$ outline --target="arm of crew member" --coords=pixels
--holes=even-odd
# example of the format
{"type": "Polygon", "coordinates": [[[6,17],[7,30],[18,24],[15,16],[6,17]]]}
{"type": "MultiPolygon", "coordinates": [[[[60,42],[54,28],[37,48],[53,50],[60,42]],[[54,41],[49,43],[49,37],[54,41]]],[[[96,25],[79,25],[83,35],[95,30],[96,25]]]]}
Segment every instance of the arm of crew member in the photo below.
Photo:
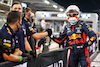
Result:
{"type": "Polygon", "coordinates": [[[28,53],[31,48],[29,42],[28,42],[26,37],[24,38],[25,44],[25,49],[28,53]]]}
{"type": "Polygon", "coordinates": [[[45,32],[41,33],[36,33],[31,36],[36,39],[41,39],[48,35],[48,32],[45,32]]]}
{"type": "Polygon", "coordinates": [[[20,48],[16,48],[14,53],[13,54],[17,56],[21,56],[22,55],[22,51],[20,50],[18,49],[20,48]]]}
{"type": "Polygon", "coordinates": [[[9,61],[19,61],[20,60],[20,56],[17,56],[13,54],[8,55],[5,53],[3,53],[4,60],[9,61]]]}

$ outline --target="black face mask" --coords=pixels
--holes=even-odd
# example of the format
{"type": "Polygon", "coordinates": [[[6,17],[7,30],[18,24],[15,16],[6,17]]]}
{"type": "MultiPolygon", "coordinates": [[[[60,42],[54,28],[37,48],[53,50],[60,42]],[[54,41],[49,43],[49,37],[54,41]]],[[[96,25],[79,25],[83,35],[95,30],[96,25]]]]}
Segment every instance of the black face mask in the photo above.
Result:
{"type": "MultiPolygon", "coordinates": [[[[15,32],[18,32],[21,27],[20,28],[19,28],[17,24],[17,31],[15,32]]],[[[20,27],[22,24],[21,25],[19,21],[18,23],[20,24],[20,27]]]]}
{"type": "Polygon", "coordinates": [[[28,22],[31,22],[29,21],[31,20],[27,19],[28,22]]]}
{"type": "Polygon", "coordinates": [[[17,24],[17,31],[15,32],[18,32],[20,28],[19,29],[17,24]]]}
{"type": "Polygon", "coordinates": [[[34,23],[34,18],[33,20],[31,16],[32,23],[33,21],[34,23]]]}

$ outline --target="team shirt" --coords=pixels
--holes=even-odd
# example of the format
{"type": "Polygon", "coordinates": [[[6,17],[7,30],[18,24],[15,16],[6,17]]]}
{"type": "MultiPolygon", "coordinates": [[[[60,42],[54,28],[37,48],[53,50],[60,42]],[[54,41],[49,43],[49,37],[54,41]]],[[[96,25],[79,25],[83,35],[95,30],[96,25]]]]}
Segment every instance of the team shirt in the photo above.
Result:
{"type": "MultiPolygon", "coordinates": [[[[9,25],[5,23],[1,30],[0,31],[0,38],[2,42],[3,47],[4,46],[8,46],[10,49],[12,54],[13,52],[14,54],[15,49],[20,47],[19,46],[18,36],[16,36],[16,33],[18,32],[15,32],[11,29],[9,25]]],[[[0,62],[4,61],[3,56],[3,52],[4,51],[0,50],[0,62]]]]}

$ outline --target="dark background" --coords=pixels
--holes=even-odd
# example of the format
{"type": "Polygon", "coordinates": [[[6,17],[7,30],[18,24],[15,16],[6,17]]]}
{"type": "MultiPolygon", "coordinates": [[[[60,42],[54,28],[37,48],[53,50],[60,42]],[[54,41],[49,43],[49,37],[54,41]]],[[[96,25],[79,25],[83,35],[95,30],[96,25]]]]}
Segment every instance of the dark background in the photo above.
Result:
{"type": "Polygon", "coordinates": [[[82,12],[95,12],[99,13],[100,11],[100,0],[53,0],[53,1],[58,3],[58,4],[62,6],[66,9],[70,4],[74,4],[78,6],[82,12]]]}

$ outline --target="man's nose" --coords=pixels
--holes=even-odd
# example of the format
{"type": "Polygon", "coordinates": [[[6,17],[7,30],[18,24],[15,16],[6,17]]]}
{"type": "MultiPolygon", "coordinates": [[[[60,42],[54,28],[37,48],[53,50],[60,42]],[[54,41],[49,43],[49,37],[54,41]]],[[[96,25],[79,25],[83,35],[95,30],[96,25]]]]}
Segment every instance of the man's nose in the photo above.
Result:
{"type": "Polygon", "coordinates": [[[16,11],[19,11],[19,9],[16,9],[16,11]]]}

